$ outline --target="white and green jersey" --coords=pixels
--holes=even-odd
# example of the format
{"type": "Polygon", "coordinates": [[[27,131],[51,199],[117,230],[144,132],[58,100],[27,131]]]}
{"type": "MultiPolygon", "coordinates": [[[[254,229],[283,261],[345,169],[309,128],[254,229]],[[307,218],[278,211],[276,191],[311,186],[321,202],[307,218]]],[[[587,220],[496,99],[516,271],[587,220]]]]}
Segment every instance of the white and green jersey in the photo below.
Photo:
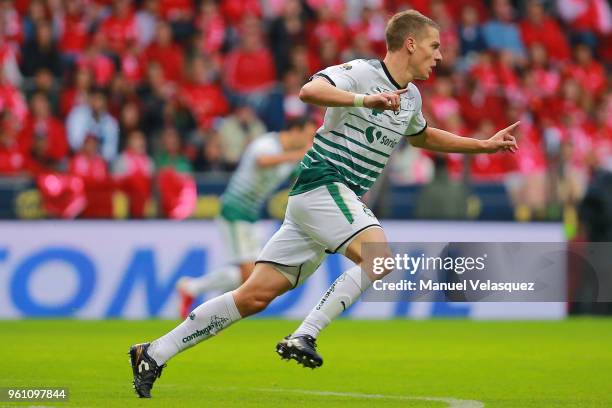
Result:
{"type": "Polygon", "coordinates": [[[257,159],[262,156],[275,155],[283,153],[283,148],[280,141],[278,133],[273,132],[263,135],[251,142],[243,154],[239,165],[231,179],[227,188],[221,198],[222,207],[221,214],[227,221],[245,221],[254,222],[258,220],[261,209],[269,197],[290,175],[297,166],[293,163],[283,163],[265,168],[257,165],[257,159]]]}
{"type": "MultiPolygon", "coordinates": [[[[344,183],[359,196],[365,194],[379,176],[386,164],[394,147],[405,137],[415,136],[424,131],[427,125],[421,111],[422,102],[420,93],[415,85],[410,83],[406,92],[400,96],[401,112],[375,110],[363,107],[329,107],[326,112],[323,125],[318,129],[313,145],[300,164],[301,172],[290,194],[296,195],[329,183],[338,182],[344,183]]],[[[317,73],[313,77],[322,77],[340,89],[354,93],[369,94],[394,91],[401,88],[391,76],[383,62],[379,60],[367,60],[359,59],[340,65],[329,67],[317,73]]]]}

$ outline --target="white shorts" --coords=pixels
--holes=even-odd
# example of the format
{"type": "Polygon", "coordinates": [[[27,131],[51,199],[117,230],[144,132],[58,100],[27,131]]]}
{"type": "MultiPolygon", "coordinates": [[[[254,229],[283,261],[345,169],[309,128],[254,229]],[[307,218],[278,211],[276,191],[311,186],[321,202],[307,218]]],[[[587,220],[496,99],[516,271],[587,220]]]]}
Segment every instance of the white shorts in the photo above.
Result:
{"type": "Polygon", "coordinates": [[[258,258],[257,263],[271,263],[296,287],[311,275],[319,266],[328,254],[337,252],[343,254],[350,243],[361,231],[371,227],[380,227],[379,222],[369,208],[346,185],[339,183],[328,184],[303,193],[289,197],[285,218],[281,227],[264,247],[258,258]]]}
{"type": "Polygon", "coordinates": [[[256,261],[261,250],[261,245],[262,241],[260,237],[257,224],[245,221],[230,221],[222,217],[218,217],[216,221],[229,248],[228,261],[233,264],[239,264],[256,261]]]}

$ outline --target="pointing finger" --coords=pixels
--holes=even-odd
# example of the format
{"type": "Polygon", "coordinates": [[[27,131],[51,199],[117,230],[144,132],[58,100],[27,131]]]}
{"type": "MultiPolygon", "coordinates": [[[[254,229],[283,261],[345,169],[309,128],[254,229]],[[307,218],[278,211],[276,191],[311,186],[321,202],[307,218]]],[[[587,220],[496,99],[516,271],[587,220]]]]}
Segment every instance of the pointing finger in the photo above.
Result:
{"type": "Polygon", "coordinates": [[[520,121],[518,121],[513,124],[502,130],[502,132],[509,132],[513,130],[515,128],[520,124],[520,121]]]}

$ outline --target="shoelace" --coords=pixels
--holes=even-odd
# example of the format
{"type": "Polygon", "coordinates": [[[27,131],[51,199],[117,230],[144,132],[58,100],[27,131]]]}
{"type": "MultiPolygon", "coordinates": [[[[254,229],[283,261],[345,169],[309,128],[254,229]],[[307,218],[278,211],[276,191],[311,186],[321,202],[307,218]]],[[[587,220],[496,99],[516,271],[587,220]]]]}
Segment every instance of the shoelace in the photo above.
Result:
{"type": "Polygon", "coordinates": [[[305,341],[309,344],[308,345],[314,348],[316,348],[316,339],[310,336],[304,336],[305,341]]]}
{"type": "Polygon", "coordinates": [[[153,369],[153,374],[154,376],[152,378],[150,377],[147,378],[142,381],[145,384],[153,385],[153,378],[160,378],[162,373],[163,368],[164,368],[168,365],[164,364],[161,366],[157,366],[157,367],[154,371],[153,369]]]}

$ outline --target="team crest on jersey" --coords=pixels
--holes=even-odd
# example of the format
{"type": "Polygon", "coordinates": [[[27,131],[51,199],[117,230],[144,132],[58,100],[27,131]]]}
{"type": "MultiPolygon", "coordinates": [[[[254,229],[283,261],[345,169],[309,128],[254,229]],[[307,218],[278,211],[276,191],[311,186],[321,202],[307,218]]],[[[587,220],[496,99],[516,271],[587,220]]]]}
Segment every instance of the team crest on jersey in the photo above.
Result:
{"type": "Polygon", "coordinates": [[[348,70],[347,71],[352,69],[352,65],[347,63],[345,64],[344,64],[340,67],[344,70],[348,70]]]}
{"type": "Polygon", "coordinates": [[[403,97],[405,98],[400,98],[400,109],[406,111],[414,111],[416,108],[416,102],[414,97],[403,97]]]}

